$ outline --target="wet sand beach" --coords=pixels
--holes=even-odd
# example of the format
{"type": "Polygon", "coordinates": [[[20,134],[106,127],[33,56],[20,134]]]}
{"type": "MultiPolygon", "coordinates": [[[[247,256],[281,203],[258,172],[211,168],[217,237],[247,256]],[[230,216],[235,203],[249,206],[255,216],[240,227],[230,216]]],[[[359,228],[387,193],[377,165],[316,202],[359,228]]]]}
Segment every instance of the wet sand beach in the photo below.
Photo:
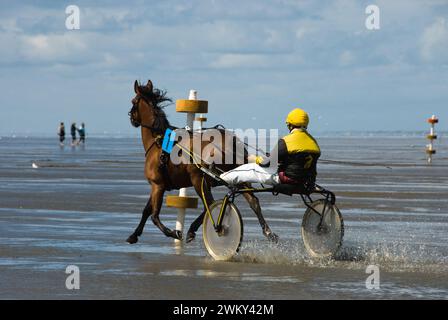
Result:
{"type": "MultiPolygon", "coordinates": [[[[310,258],[303,247],[300,232],[301,219],[305,209],[299,197],[260,195],[263,212],[273,231],[281,237],[278,245],[269,243],[263,236],[256,218],[244,201],[238,200],[244,223],[244,241],[239,254],[232,262],[215,262],[207,254],[199,231],[194,242],[177,247],[149,221],[138,244],[130,245],[124,242],[137,226],[150,189],[143,175],[144,152],[139,138],[90,138],[84,148],[59,147],[54,138],[20,138],[2,137],[0,141],[0,299],[288,299],[448,299],[448,142],[440,138],[433,166],[426,165],[424,149],[426,138],[409,136],[371,137],[319,137],[323,154],[318,169],[318,183],[334,192],[345,223],[344,243],[335,260],[321,261],[310,258]],[[66,290],[67,265],[79,266],[81,279],[79,290],[66,290]],[[380,269],[380,289],[366,289],[366,268],[374,264],[380,269]],[[33,170],[32,162],[39,167],[33,170]]],[[[175,225],[176,209],[164,207],[160,216],[163,222],[172,229],[175,225]]],[[[190,224],[199,213],[199,209],[187,211],[186,226],[190,224]]],[[[216,200],[224,195],[225,188],[216,188],[214,193],[216,200]]]]}

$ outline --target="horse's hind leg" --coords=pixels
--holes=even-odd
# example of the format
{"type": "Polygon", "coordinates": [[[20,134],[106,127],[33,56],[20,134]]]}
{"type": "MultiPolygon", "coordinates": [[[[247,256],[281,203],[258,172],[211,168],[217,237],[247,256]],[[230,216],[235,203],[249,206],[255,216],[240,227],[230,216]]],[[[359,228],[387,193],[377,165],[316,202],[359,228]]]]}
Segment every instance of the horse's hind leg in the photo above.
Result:
{"type": "Polygon", "coordinates": [[[151,198],[152,212],[151,218],[153,222],[167,237],[171,237],[182,241],[182,232],[177,230],[172,230],[163,225],[160,220],[159,215],[163,202],[163,196],[165,189],[159,186],[153,185],[151,198]]]}
{"type": "Polygon", "coordinates": [[[138,238],[142,233],[147,220],[150,215],[151,215],[152,211],[152,198],[150,197],[142,213],[141,221],[133,233],[133,234],[130,235],[126,241],[131,244],[137,243],[138,242],[138,238]]]}
{"type": "Polygon", "coordinates": [[[277,242],[278,240],[278,236],[274,233],[271,230],[269,226],[265,220],[262,214],[261,207],[259,203],[259,200],[253,193],[249,192],[247,193],[243,193],[243,195],[246,200],[249,204],[251,208],[255,213],[258,219],[263,231],[263,233],[270,241],[277,242]]]}
{"type": "Polygon", "coordinates": [[[188,243],[194,240],[196,235],[196,232],[201,225],[203,221],[206,211],[204,210],[193,222],[190,227],[187,234],[186,242],[188,243]]]}
{"type": "Polygon", "coordinates": [[[208,207],[214,202],[214,200],[209,184],[204,181],[204,185],[202,186],[203,181],[202,180],[202,176],[192,178],[193,187],[194,185],[195,190],[200,197],[204,205],[204,210],[194,221],[191,225],[188,231],[187,236],[186,243],[190,242],[195,239],[196,232],[203,222],[204,216],[206,213],[206,203],[208,207]],[[206,202],[205,204],[202,195],[203,190],[206,202]]]}

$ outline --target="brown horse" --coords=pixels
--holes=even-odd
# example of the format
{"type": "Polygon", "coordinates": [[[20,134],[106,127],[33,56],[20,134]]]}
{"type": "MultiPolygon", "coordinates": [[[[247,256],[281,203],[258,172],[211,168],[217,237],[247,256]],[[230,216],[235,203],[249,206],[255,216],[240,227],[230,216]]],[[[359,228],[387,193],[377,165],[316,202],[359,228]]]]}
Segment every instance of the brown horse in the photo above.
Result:
{"type": "MultiPolygon", "coordinates": [[[[132,100],[132,108],[129,113],[132,126],[141,127],[141,135],[146,158],[144,173],[151,186],[151,193],[148,201],[143,211],[140,223],[126,241],[132,244],[137,242],[143,231],[146,221],[150,215],[153,222],[166,236],[181,240],[182,236],[181,231],[170,229],[163,225],[159,217],[163,201],[163,195],[166,190],[177,189],[194,186],[196,192],[200,195],[203,176],[205,180],[204,197],[209,207],[214,201],[210,188],[216,184],[210,177],[204,175],[202,171],[195,165],[186,163],[174,164],[167,158],[165,166],[161,166],[161,156],[162,152],[160,140],[167,128],[172,128],[163,110],[164,102],[172,102],[166,96],[166,92],[153,88],[151,80],[143,87],[135,80],[134,89],[136,95],[132,100]]],[[[257,216],[265,236],[272,241],[277,241],[278,237],[271,231],[262,214],[258,199],[253,193],[244,193],[243,195],[257,216]]],[[[205,213],[205,209],[193,223],[188,230],[187,243],[194,239],[196,231],[202,223],[205,213]]],[[[235,168],[236,164],[215,165],[224,171],[235,168]]],[[[202,149],[206,146],[207,142],[203,142],[202,149]]],[[[221,149],[226,150],[226,146],[221,149]]],[[[247,161],[247,151],[245,157],[247,161]]]]}

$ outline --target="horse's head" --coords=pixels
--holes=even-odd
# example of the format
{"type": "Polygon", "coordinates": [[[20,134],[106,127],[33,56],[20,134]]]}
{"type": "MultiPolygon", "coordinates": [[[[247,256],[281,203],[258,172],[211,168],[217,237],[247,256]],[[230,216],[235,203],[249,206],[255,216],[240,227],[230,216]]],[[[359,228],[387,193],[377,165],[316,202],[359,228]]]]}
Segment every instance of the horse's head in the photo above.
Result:
{"type": "Polygon", "coordinates": [[[151,95],[153,88],[152,83],[149,79],[146,86],[141,86],[136,79],[134,85],[135,97],[131,100],[132,107],[128,114],[130,118],[131,124],[135,127],[139,127],[142,122],[141,115],[142,113],[140,108],[144,108],[148,109],[153,107],[150,105],[150,101],[145,98],[151,95]]]}
{"type": "Polygon", "coordinates": [[[164,102],[171,102],[171,99],[166,97],[166,92],[153,88],[152,81],[148,80],[147,84],[143,86],[139,84],[137,80],[134,83],[135,96],[132,100],[132,107],[128,114],[130,118],[131,124],[135,127],[143,126],[155,131],[163,131],[170,125],[163,110],[164,102]]]}

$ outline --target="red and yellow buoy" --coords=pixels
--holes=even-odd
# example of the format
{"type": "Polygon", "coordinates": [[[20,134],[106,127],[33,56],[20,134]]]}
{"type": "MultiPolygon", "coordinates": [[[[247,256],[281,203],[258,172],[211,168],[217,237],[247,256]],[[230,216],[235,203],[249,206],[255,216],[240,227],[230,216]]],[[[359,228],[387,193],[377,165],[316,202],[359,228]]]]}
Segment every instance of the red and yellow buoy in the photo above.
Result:
{"type": "Polygon", "coordinates": [[[435,147],[434,149],[433,141],[437,139],[437,135],[435,132],[435,125],[439,120],[435,115],[431,115],[433,116],[427,120],[430,125],[431,125],[430,129],[430,133],[427,135],[427,139],[431,142],[427,145],[426,150],[426,152],[428,156],[428,164],[432,163],[432,157],[436,152],[435,147]]]}

